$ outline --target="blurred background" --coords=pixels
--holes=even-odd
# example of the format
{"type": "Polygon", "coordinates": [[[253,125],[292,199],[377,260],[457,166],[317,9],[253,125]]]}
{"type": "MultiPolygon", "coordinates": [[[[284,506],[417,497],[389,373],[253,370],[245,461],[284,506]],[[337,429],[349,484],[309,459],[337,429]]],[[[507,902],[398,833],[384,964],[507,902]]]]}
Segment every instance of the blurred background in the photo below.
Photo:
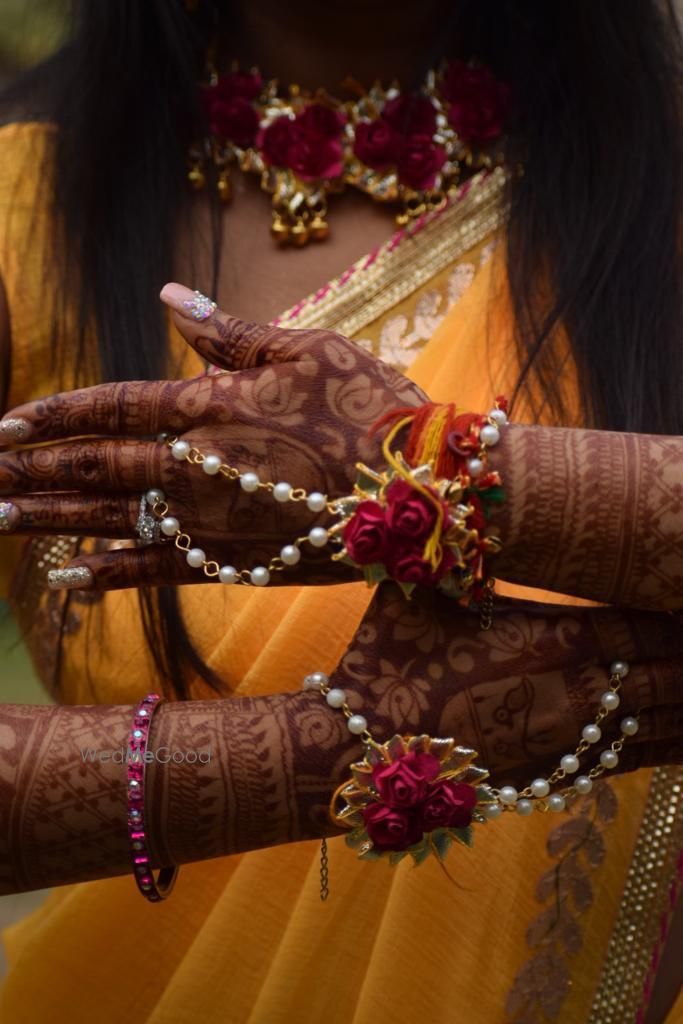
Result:
{"type": "Polygon", "coordinates": [[[22,69],[36,63],[55,49],[59,44],[68,15],[68,2],[64,0],[0,0],[0,85],[4,84],[22,69]]]}
{"type": "MultiPolygon", "coordinates": [[[[59,46],[68,17],[69,5],[67,0],[0,0],[0,89],[25,68],[40,61],[59,46]]],[[[50,699],[36,678],[8,610],[7,602],[0,600],[0,701],[4,703],[49,703],[50,699]]],[[[0,932],[39,906],[47,895],[45,891],[0,897],[0,932]]],[[[4,974],[7,966],[3,944],[0,940],[0,979],[4,974]]]]}

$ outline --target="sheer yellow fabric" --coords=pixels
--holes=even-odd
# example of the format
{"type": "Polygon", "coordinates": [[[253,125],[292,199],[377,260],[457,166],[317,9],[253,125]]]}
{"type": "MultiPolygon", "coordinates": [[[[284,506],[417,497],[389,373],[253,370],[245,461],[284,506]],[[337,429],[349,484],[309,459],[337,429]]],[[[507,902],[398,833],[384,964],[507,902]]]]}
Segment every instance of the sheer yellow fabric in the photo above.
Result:
{"type": "MultiPolygon", "coordinates": [[[[133,1013],[148,1024],[224,1024],[228,1022],[367,1024],[378,1020],[489,1023],[508,1021],[504,1007],[514,980],[530,954],[525,935],[529,923],[542,909],[534,895],[539,877],[555,863],[546,852],[546,837],[559,818],[535,814],[530,820],[511,816],[478,834],[474,851],[454,852],[449,867],[459,883],[452,887],[434,863],[419,867],[360,864],[340,839],[330,842],[331,897],[322,905],[318,897],[318,845],[305,843],[184,867],[171,900],[161,905],[146,905],[129,877],[58,889],[37,913],[4,933],[11,971],[0,993],[0,1017],[3,1021],[118,1022],[133,1013]]],[[[185,588],[182,608],[208,662],[227,679],[236,694],[258,694],[297,689],[307,671],[334,668],[366,607],[370,596],[364,586],[260,591],[213,587],[185,588]]],[[[456,400],[471,409],[485,409],[494,395],[509,392],[516,370],[510,342],[510,317],[495,257],[481,267],[408,371],[436,400],[456,400]]],[[[651,773],[642,772],[613,782],[619,801],[618,819],[604,832],[609,855],[592,877],[595,899],[578,920],[583,948],[567,960],[573,983],[557,1019],[566,1024],[586,1021],[638,831],[651,773]]],[[[125,592],[108,597],[96,648],[85,671],[84,633],[68,640],[65,651],[64,699],[69,702],[130,703],[148,689],[149,663],[140,634],[136,596],[125,592]]],[[[11,303],[14,332],[13,401],[53,390],[37,266],[6,257],[1,268],[11,303]]],[[[39,129],[7,128],[0,142],[9,155],[41,145],[39,129]]],[[[531,997],[563,981],[552,966],[525,981],[531,997]]],[[[28,184],[10,249],[19,250],[33,202],[28,184]]]]}

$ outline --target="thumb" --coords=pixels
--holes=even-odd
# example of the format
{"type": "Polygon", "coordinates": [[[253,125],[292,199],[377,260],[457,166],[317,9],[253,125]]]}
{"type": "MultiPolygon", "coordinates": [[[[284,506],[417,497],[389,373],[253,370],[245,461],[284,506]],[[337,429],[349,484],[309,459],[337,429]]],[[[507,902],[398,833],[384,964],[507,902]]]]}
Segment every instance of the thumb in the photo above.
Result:
{"type": "Polygon", "coordinates": [[[305,347],[304,339],[308,332],[288,330],[241,320],[218,309],[216,303],[199,292],[177,283],[170,283],[165,285],[160,294],[161,300],[171,308],[175,325],[188,343],[204,358],[213,364],[227,370],[241,370],[276,362],[294,361],[305,347]]]}

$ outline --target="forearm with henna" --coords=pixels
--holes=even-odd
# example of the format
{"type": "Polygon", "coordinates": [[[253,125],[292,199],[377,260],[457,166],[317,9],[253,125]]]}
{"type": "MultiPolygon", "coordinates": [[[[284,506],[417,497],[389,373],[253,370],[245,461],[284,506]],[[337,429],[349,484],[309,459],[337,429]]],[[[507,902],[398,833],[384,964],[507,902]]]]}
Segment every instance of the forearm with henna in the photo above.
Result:
{"type": "Polygon", "coordinates": [[[599,601],[652,609],[683,609],[683,438],[510,424],[504,431],[500,445],[491,452],[492,464],[501,470],[508,499],[496,514],[496,524],[505,542],[492,570],[502,579],[599,601]]]}
{"type": "MultiPolygon", "coordinates": [[[[392,586],[381,587],[331,682],[345,689],[351,709],[363,713],[380,742],[397,732],[449,736],[477,750],[494,783],[526,784],[576,747],[582,727],[594,718],[611,659],[624,657],[631,665],[614,725],[604,728],[605,745],[615,738],[621,715],[641,709],[640,732],[624,748],[620,768],[683,760],[683,707],[679,684],[683,641],[671,617],[606,609],[571,609],[501,603],[491,631],[481,631],[476,614],[455,610],[452,601],[428,592],[406,603],[392,586]]],[[[362,749],[347,731],[344,718],[315,693],[301,692],[267,697],[165,704],[155,713],[149,749],[164,759],[151,762],[146,781],[150,843],[155,863],[182,863],[335,833],[326,815],[330,796],[362,749]],[[188,760],[187,751],[201,753],[206,763],[188,760]],[[177,751],[185,756],[177,763],[170,756],[177,751]]],[[[0,894],[127,873],[130,869],[126,833],[126,786],[124,765],[96,757],[98,751],[122,750],[127,740],[133,707],[61,707],[5,706],[0,714],[0,894]]]]}

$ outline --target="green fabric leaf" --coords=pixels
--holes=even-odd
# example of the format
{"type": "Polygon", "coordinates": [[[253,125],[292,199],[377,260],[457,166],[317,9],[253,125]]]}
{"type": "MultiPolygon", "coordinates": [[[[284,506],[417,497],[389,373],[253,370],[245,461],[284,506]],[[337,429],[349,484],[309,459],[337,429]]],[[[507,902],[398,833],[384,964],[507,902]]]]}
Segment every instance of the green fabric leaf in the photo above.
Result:
{"type": "Polygon", "coordinates": [[[470,825],[469,827],[451,829],[450,833],[456,840],[469,847],[472,847],[473,843],[473,831],[470,825]]]}
{"type": "Polygon", "coordinates": [[[449,833],[447,829],[436,829],[431,835],[433,846],[440,860],[444,860],[452,843],[453,838],[449,833]]]}

